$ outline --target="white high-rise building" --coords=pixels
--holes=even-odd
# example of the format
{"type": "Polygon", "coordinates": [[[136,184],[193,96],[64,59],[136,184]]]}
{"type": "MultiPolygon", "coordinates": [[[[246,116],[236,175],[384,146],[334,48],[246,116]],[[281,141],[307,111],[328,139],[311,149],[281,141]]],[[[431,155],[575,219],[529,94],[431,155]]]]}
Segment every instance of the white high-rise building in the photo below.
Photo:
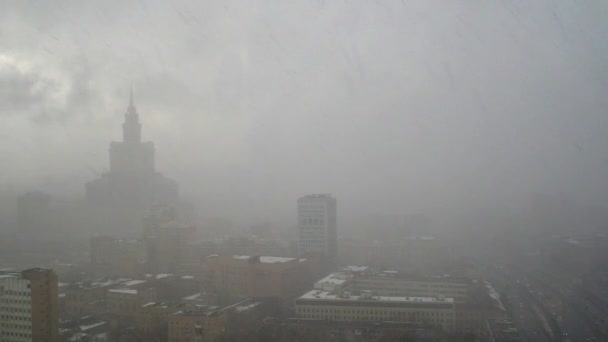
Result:
{"type": "Polygon", "coordinates": [[[331,259],[335,259],[337,252],[337,203],[335,198],[327,194],[316,194],[304,196],[298,199],[298,217],[299,239],[299,247],[301,255],[316,254],[324,256],[331,259]]]}

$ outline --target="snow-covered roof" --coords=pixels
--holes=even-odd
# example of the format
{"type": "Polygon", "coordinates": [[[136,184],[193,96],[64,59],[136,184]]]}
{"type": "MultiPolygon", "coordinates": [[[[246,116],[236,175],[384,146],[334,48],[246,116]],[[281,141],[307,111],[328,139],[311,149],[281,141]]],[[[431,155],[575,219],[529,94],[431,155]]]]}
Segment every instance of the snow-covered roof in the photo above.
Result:
{"type": "Polygon", "coordinates": [[[130,294],[137,294],[138,292],[137,290],[133,289],[110,289],[109,292],[117,293],[130,294]]]}
{"type": "Polygon", "coordinates": [[[243,312],[248,310],[254,308],[260,304],[262,303],[260,302],[256,302],[246,305],[237,306],[235,309],[236,312],[243,312]]]}
{"type": "Polygon", "coordinates": [[[144,280],[130,280],[132,281],[128,281],[124,283],[123,284],[123,285],[128,286],[133,286],[141,284],[147,282],[144,280]]]}
{"type": "Polygon", "coordinates": [[[309,300],[308,299],[316,300],[321,299],[326,300],[349,301],[369,301],[413,303],[453,303],[453,299],[451,298],[420,297],[392,296],[372,296],[369,298],[364,298],[358,295],[351,295],[347,298],[341,297],[334,293],[325,291],[316,290],[312,290],[300,297],[299,299],[309,300]]]}
{"type": "Polygon", "coordinates": [[[316,282],[315,284],[328,284],[339,285],[344,283],[348,280],[352,278],[352,276],[344,274],[340,272],[335,272],[316,282]]]}
{"type": "Polygon", "coordinates": [[[166,308],[169,306],[166,303],[162,302],[155,302],[151,301],[153,302],[149,302],[141,306],[144,307],[155,307],[162,308],[166,308]]]}
{"type": "Polygon", "coordinates": [[[278,257],[267,256],[264,256],[260,257],[260,262],[265,263],[282,263],[291,261],[295,260],[294,258],[278,257]]]}
{"type": "Polygon", "coordinates": [[[183,298],[185,300],[192,300],[197,299],[200,295],[201,297],[201,293],[198,293],[194,294],[190,296],[183,298]]]}
{"type": "Polygon", "coordinates": [[[362,272],[367,270],[368,268],[368,266],[348,266],[344,267],[344,270],[355,272],[362,272]]]}
{"type": "Polygon", "coordinates": [[[103,287],[110,286],[122,283],[128,281],[132,280],[128,278],[119,278],[117,279],[105,279],[93,281],[88,287],[93,288],[103,287]]]}
{"type": "Polygon", "coordinates": [[[93,328],[101,326],[106,324],[106,322],[98,322],[93,324],[87,325],[82,325],[79,327],[81,331],[85,331],[93,328]]]}

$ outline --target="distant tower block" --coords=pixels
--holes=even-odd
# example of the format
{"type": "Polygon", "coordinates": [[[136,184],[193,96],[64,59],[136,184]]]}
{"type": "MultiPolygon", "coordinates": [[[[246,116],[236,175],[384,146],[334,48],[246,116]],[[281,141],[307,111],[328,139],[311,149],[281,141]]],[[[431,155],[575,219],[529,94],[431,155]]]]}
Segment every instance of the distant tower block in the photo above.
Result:
{"type": "Polygon", "coordinates": [[[141,142],[141,125],[136,107],[133,100],[133,95],[131,91],[129,102],[122,127],[123,141],[111,143],[109,152],[110,162],[110,170],[99,178],[86,184],[86,196],[88,202],[97,205],[149,208],[154,205],[163,204],[175,204],[178,198],[178,187],[176,182],[165,177],[155,170],[155,152],[153,142],[141,142]]]}
{"type": "Polygon", "coordinates": [[[330,195],[324,194],[314,194],[305,196],[298,199],[298,217],[299,241],[300,255],[306,255],[315,254],[324,256],[332,260],[336,259],[337,249],[337,202],[335,198],[330,195]]]}

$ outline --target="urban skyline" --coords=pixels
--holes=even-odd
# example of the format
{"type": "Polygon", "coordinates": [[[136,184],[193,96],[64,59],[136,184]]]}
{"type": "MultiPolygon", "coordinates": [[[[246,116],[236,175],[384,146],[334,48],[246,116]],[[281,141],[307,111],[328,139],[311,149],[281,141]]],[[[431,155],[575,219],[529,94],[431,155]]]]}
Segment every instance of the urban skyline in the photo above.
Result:
{"type": "Polygon", "coordinates": [[[268,0],[176,1],[114,0],[90,3],[60,0],[52,2],[0,1],[0,292],[0,342],[199,342],[203,341],[328,342],[432,341],[437,342],[608,342],[608,173],[606,153],[608,149],[608,2],[555,0],[489,2],[268,0]]]}

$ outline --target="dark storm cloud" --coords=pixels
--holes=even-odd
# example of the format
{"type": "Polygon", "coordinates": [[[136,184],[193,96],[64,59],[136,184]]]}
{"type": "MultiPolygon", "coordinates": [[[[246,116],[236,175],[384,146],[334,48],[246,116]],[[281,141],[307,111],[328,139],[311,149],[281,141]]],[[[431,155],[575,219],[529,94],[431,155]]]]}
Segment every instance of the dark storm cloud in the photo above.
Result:
{"type": "Polygon", "coordinates": [[[6,55],[0,57],[0,96],[3,100],[0,115],[7,116],[16,116],[30,120],[35,124],[48,124],[54,122],[63,122],[70,120],[73,116],[87,114],[95,100],[90,86],[91,74],[87,64],[82,58],[72,62],[69,73],[65,75],[67,79],[62,80],[46,75],[42,71],[25,61],[15,58],[10,58],[6,55]]]}
{"type": "Polygon", "coordinates": [[[45,79],[40,75],[33,72],[24,71],[20,70],[16,64],[10,63],[10,61],[2,61],[0,64],[0,95],[3,99],[3,105],[1,109],[2,115],[15,115],[19,113],[28,113],[41,111],[41,109],[35,109],[35,107],[43,107],[51,101],[52,94],[58,91],[57,86],[52,80],[45,79]]]}

